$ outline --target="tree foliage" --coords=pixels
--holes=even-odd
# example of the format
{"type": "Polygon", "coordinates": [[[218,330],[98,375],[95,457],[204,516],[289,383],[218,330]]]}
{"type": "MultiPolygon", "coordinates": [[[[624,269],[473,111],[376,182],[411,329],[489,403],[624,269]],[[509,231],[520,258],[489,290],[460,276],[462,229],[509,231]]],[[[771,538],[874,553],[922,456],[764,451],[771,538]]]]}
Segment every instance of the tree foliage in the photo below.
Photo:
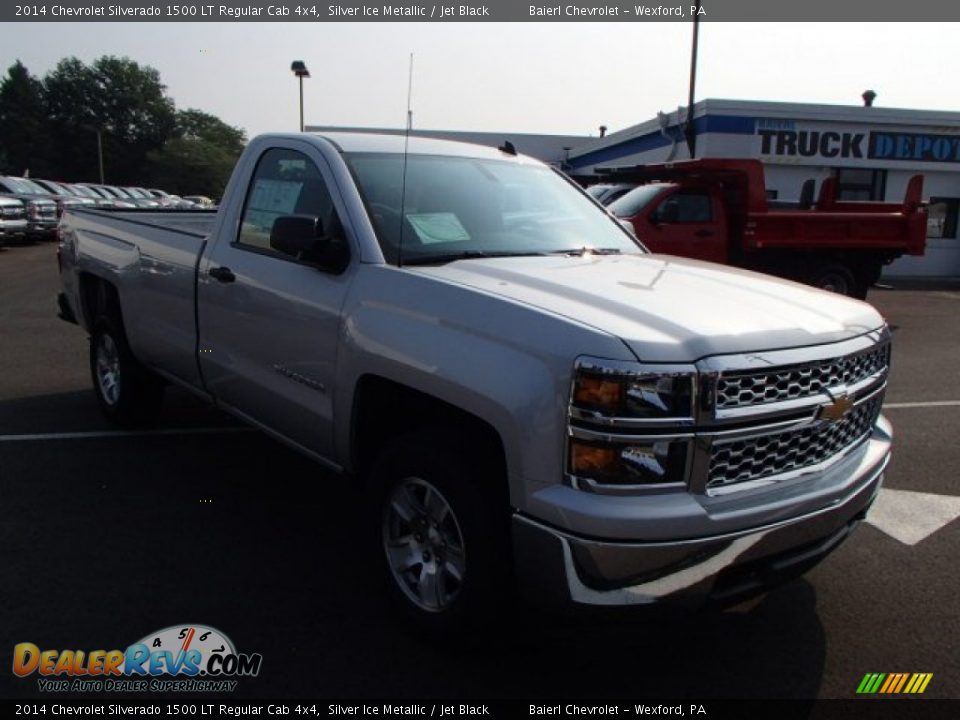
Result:
{"type": "Polygon", "coordinates": [[[161,146],[173,131],[175,119],[174,102],[167,97],[158,72],[151,67],[142,67],[130,59],[103,56],[88,66],[75,58],[64,59],[44,79],[50,124],[54,132],[55,146],[65,176],[72,180],[98,177],[96,145],[98,131],[102,140],[107,182],[122,184],[140,184],[143,180],[142,171],[147,153],[161,146]]]}
{"type": "Polygon", "coordinates": [[[36,174],[51,168],[46,163],[49,156],[49,131],[43,86],[19,60],[8,69],[6,76],[0,84],[0,173],[20,175],[28,171],[36,174]]]}
{"type": "Polygon", "coordinates": [[[244,133],[213,116],[198,110],[189,109],[177,112],[174,135],[162,148],[149,154],[150,173],[157,184],[176,194],[198,194],[220,198],[237,159],[242,151],[246,141],[244,133]]]}
{"type": "Polygon", "coordinates": [[[200,110],[177,111],[157,70],[124,57],[102,56],[88,65],[74,57],[65,58],[40,81],[31,76],[22,62],[16,61],[0,84],[0,170],[20,174],[29,168],[31,175],[71,181],[99,181],[98,136],[102,144],[105,179],[110,184],[146,185],[191,194],[220,194],[246,141],[243,132],[200,110]]]}

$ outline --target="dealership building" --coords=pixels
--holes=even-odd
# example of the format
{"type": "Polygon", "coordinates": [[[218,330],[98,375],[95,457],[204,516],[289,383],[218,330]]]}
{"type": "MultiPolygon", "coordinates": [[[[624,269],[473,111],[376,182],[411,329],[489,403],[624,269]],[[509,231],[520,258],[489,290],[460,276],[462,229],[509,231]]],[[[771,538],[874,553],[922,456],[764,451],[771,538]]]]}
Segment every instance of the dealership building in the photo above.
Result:
{"type": "MultiPolygon", "coordinates": [[[[960,112],[933,111],[890,108],[708,99],[694,104],[695,153],[698,158],[758,158],[764,165],[768,195],[775,200],[797,200],[804,181],[813,177],[818,184],[827,177],[836,177],[840,199],[897,202],[903,199],[909,179],[916,174],[924,175],[924,198],[929,204],[927,250],[923,257],[905,256],[895,261],[884,274],[888,276],[921,276],[960,277],[960,240],[958,236],[958,213],[960,209],[960,112]]],[[[601,137],[536,135],[415,130],[413,134],[498,145],[508,138],[520,151],[555,165],[584,182],[591,182],[599,168],[666,162],[690,158],[684,127],[688,118],[684,108],[601,137]]],[[[317,128],[308,130],[362,130],[358,128],[317,128]]]]}

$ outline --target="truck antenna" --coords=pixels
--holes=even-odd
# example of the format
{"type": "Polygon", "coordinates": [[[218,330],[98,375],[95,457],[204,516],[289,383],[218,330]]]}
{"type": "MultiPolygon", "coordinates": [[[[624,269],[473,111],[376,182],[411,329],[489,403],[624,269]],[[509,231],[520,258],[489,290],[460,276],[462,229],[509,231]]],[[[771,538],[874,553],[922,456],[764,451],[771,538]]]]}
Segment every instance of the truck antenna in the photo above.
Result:
{"type": "Polygon", "coordinates": [[[412,129],[412,95],[413,61],[414,56],[411,51],[409,59],[408,88],[407,109],[407,120],[405,133],[402,178],[400,215],[399,219],[400,225],[400,229],[398,245],[398,267],[403,268],[403,256],[402,252],[403,242],[405,211],[405,191],[407,172],[408,149],[410,136],[412,129]]]}

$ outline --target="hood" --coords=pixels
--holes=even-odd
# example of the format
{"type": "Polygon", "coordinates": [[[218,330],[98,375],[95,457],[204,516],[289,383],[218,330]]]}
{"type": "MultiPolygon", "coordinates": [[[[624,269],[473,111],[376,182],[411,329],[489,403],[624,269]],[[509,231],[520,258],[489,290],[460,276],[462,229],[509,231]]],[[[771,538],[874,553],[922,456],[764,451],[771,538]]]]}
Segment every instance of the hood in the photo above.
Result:
{"type": "Polygon", "coordinates": [[[705,356],[792,348],[840,341],[874,330],[885,323],[876,310],[868,304],[792,282],[757,273],[684,258],[663,255],[527,257],[460,260],[445,265],[410,268],[414,271],[532,306],[594,327],[622,339],[642,362],[692,362],[705,356]]]}

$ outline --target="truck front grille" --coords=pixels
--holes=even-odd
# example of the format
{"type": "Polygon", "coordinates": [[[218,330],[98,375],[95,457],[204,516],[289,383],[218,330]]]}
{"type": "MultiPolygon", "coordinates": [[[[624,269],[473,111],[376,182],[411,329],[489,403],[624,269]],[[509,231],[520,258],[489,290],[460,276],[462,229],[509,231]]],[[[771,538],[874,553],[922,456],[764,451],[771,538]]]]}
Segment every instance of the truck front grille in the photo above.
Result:
{"type": "MultiPolygon", "coordinates": [[[[711,453],[707,488],[714,488],[756,480],[816,465],[861,442],[869,436],[880,412],[883,394],[879,393],[851,410],[847,415],[837,422],[821,422],[800,429],[727,442],[714,441],[711,453]]],[[[885,355],[888,348],[882,348],[885,355]]]]}
{"type": "Polygon", "coordinates": [[[856,354],[799,365],[755,372],[735,372],[721,375],[717,382],[716,407],[721,410],[759,405],[814,396],[826,389],[842,385],[850,386],[880,372],[885,372],[889,364],[890,350],[889,342],[856,354]]]}

